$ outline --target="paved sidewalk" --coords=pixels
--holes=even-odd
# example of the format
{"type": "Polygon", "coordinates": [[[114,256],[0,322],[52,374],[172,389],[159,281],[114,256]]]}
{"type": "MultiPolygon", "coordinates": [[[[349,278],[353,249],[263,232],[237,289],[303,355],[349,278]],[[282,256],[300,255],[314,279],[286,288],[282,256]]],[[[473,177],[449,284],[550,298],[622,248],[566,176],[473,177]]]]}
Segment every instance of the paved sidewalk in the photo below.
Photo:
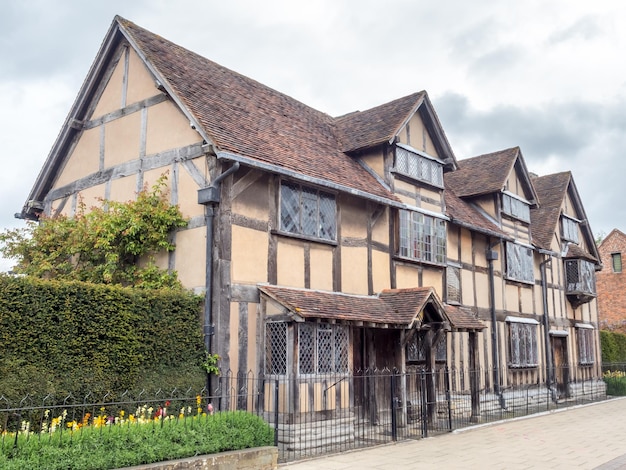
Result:
{"type": "Polygon", "coordinates": [[[279,470],[311,470],[316,469],[341,470],[386,469],[508,469],[590,469],[607,470],[626,469],[626,397],[527,417],[469,428],[426,439],[406,441],[309,460],[281,465],[279,470]]]}

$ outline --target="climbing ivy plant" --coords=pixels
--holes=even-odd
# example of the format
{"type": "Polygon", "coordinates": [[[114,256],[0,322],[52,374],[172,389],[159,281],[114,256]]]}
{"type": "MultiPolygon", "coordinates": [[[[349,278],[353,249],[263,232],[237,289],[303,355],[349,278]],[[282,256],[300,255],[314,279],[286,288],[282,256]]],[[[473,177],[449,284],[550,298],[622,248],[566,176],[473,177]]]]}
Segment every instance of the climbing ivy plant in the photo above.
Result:
{"type": "Polygon", "coordinates": [[[138,194],[135,200],[122,203],[103,199],[98,206],[87,209],[81,201],[75,215],[71,217],[63,215],[52,217],[42,216],[38,222],[29,222],[26,228],[10,229],[0,233],[0,252],[6,257],[18,261],[13,272],[46,279],[73,280],[147,288],[180,287],[176,274],[160,268],[154,263],[157,253],[175,250],[170,238],[173,230],[185,226],[186,222],[177,206],[168,203],[167,176],[163,174],[150,189],[146,188],[138,194]]]}

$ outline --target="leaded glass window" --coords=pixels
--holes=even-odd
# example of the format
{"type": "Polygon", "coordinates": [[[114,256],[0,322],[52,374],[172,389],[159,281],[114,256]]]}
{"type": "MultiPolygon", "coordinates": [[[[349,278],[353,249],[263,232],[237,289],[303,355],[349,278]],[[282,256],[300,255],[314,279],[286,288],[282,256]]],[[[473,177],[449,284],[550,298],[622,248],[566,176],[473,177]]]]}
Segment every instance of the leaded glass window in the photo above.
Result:
{"type": "Polygon", "coordinates": [[[268,322],[265,326],[265,374],[284,375],[287,371],[287,323],[283,322],[268,322]]]}
{"type": "Polygon", "coordinates": [[[461,271],[459,267],[452,266],[448,266],[446,271],[447,289],[447,302],[461,303],[461,271]]]}
{"type": "Polygon", "coordinates": [[[336,240],[336,203],[334,195],[310,188],[305,187],[292,183],[283,182],[281,186],[280,227],[282,231],[327,240],[336,240]]]}
{"type": "Polygon", "coordinates": [[[396,146],[396,161],[395,170],[399,173],[403,174],[417,180],[427,182],[443,188],[443,167],[442,163],[434,159],[420,155],[402,147],[396,146]]]}
{"type": "Polygon", "coordinates": [[[510,353],[509,366],[517,368],[528,367],[536,367],[538,363],[537,330],[537,323],[511,322],[509,325],[509,351],[510,353]]]}
{"type": "Polygon", "coordinates": [[[405,257],[421,261],[426,261],[438,263],[444,263],[446,256],[446,232],[445,221],[417,212],[405,210],[399,210],[399,255],[405,257]]]}
{"type": "Polygon", "coordinates": [[[534,280],[533,250],[528,247],[510,242],[506,244],[506,274],[508,279],[513,280],[532,283],[534,280]]]}
{"type": "Polygon", "coordinates": [[[348,331],[346,326],[320,323],[299,323],[298,328],[298,369],[300,374],[315,374],[344,373],[348,372],[348,331]]]}

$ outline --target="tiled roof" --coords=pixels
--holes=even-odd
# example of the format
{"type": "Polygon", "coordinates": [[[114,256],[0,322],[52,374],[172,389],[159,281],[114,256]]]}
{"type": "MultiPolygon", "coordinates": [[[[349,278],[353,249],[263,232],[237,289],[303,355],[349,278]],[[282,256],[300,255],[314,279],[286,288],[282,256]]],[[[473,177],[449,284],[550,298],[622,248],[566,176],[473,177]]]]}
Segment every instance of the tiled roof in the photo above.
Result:
{"type": "Polygon", "coordinates": [[[283,287],[271,285],[261,285],[259,289],[294,313],[303,318],[313,319],[317,318],[329,320],[363,322],[375,325],[391,325],[402,328],[409,328],[413,326],[415,321],[434,322],[439,322],[441,318],[421,318],[420,314],[430,301],[443,317],[447,317],[453,328],[466,329],[481,329],[485,326],[478,320],[473,317],[473,321],[464,313],[453,311],[451,315],[447,314],[447,307],[443,307],[432,287],[421,287],[402,289],[390,289],[382,291],[378,296],[350,295],[342,293],[283,287]]]}
{"type": "Polygon", "coordinates": [[[549,251],[554,235],[558,228],[558,224],[561,213],[561,206],[566,195],[567,189],[571,179],[571,173],[568,171],[539,177],[537,176],[532,176],[532,181],[541,203],[540,207],[531,209],[530,211],[533,242],[539,247],[549,251]]]}
{"type": "MultiPolygon", "coordinates": [[[[309,107],[294,99],[179,46],[124,19],[117,17],[118,22],[140,51],[184,105],[190,111],[219,150],[250,158],[264,163],[278,166],[305,176],[320,179],[392,200],[398,200],[353,159],[342,152],[339,135],[341,129],[348,133],[346,138],[347,142],[362,142],[357,135],[350,135],[347,116],[339,121],[345,123],[338,128],[334,119],[328,115],[309,107]]],[[[383,138],[398,121],[408,118],[406,114],[389,119],[389,126],[373,121],[369,111],[355,115],[374,127],[362,130],[369,139],[383,138]]],[[[411,102],[403,107],[393,102],[378,108],[385,109],[380,115],[389,118],[393,112],[408,113],[418,94],[397,102],[411,102]]]]}
{"type": "Polygon", "coordinates": [[[425,92],[421,91],[362,112],[356,112],[336,118],[337,127],[341,136],[342,150],[348,152],[371,147],[389,141],[398,133],[406,118],[415,111],[425,96],[425,92]]]}
{"type": "MultiPolygon", "coordinates": [[[[483,233],[492,236],[500,238],[510,238],[510,235],[507,234],[495,224],[489,220],[470,204],[457,197],[451,188],[447,187],[444,192],[446,209],[446,214],[452,223],[460,225],[483,233]]],[[[447,183],[448,173],[444,174],[444,182],[447,183]]]]}
{"type": "Polygon", "coordinates": [[[482,155],[458,161],[459,170],[446,173],[446,182],[447,186],[454,190],[455,194],[460,198],[472,196],[477,196],[502,191],[502,190],[519,154],[519,147],[515,147],[509,149],[482,155]]]}
{"type": "Polygon", "coordinates": [[[478,330],[486,328],[486,325],[480,320],[470,311],[466,309],[450,305],[446,305],[445,308],[446,313],[451,322],[457,330],[478,330]]]}
{"type": "Polygon", "coordinates": [[[586,259],[587,260],[595,263],[600,261],[593,256],[585,251],[577,245],[573,243],[568,243],[566,251],[564,255],[564,259],[565,258],[586,259]]]}

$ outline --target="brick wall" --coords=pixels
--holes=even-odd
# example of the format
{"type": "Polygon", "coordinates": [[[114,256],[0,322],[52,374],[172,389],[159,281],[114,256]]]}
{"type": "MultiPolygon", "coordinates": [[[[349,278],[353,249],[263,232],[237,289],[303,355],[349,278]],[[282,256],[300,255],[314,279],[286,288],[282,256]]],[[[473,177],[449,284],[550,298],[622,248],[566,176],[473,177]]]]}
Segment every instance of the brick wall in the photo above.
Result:
{"type": "Polygon", "coordinates": [[[601,329],[605,329],[618,330],[626,333],[626,264],[626,235],[615,228],[602,242],[598,247],[603,265],[602,271],[598,272],[596,277],[598,298],[598,309],[600,325],[601,329]],[[613,272],[612,257],[612,253],[621,253],[622,261],[622,272],[618,273],[613,272]]]}

